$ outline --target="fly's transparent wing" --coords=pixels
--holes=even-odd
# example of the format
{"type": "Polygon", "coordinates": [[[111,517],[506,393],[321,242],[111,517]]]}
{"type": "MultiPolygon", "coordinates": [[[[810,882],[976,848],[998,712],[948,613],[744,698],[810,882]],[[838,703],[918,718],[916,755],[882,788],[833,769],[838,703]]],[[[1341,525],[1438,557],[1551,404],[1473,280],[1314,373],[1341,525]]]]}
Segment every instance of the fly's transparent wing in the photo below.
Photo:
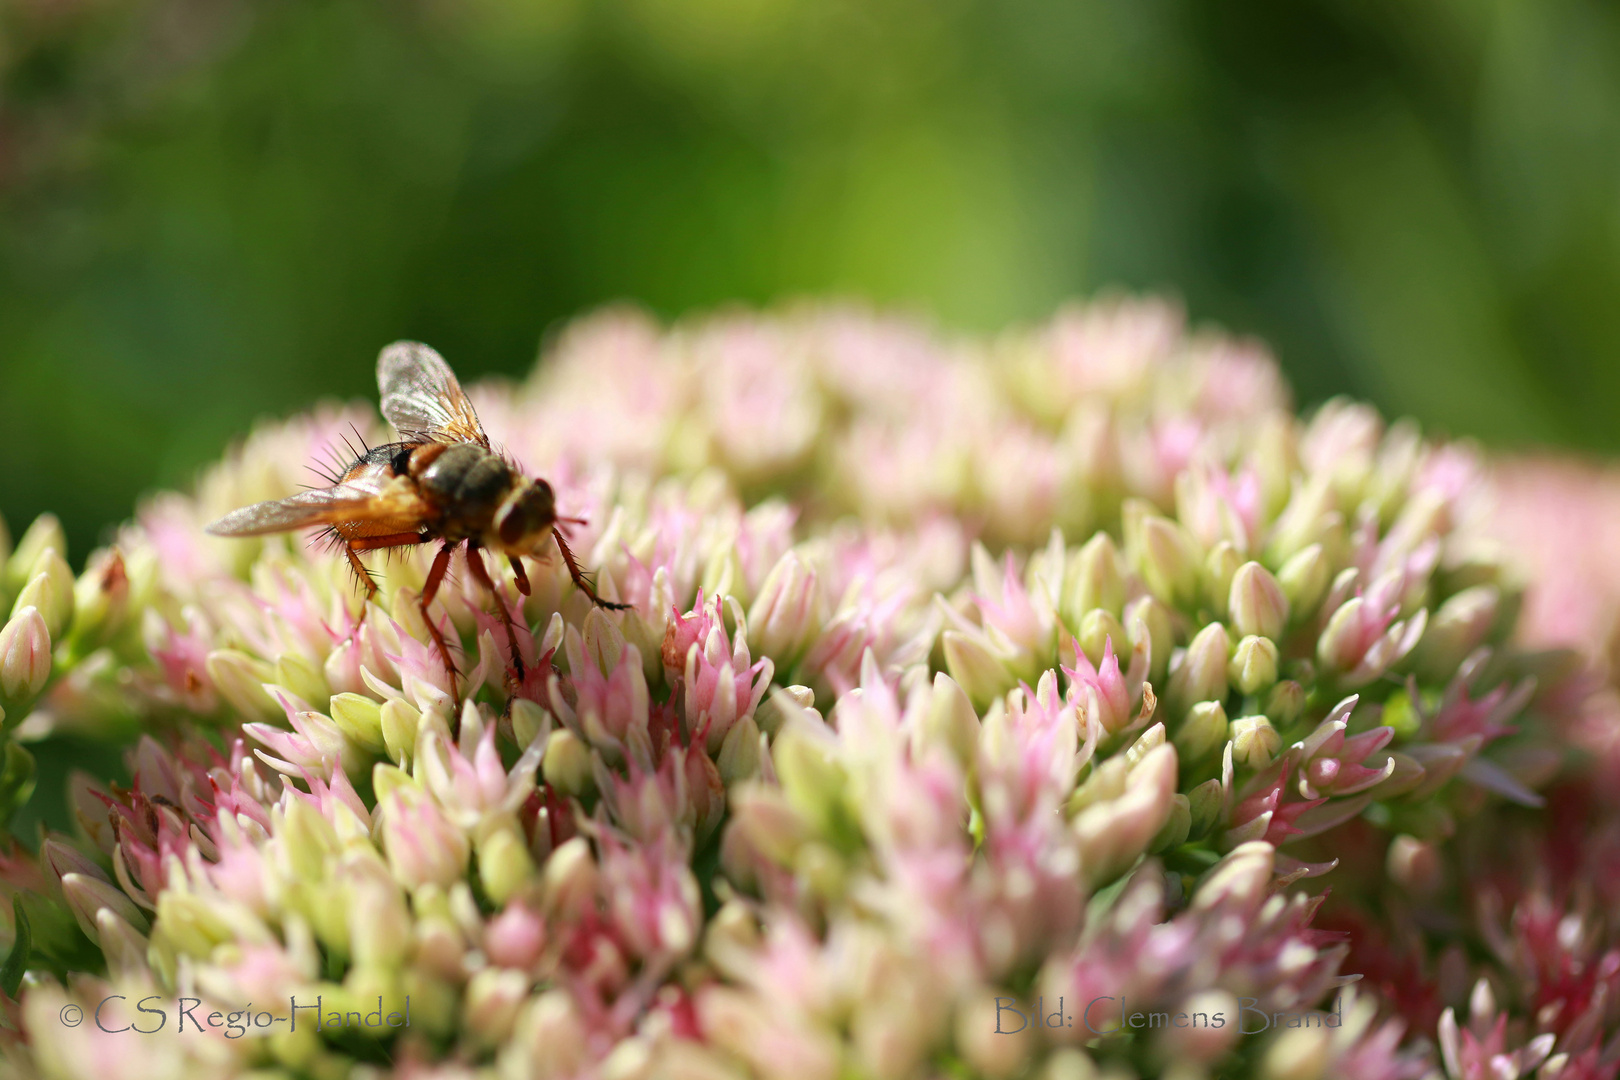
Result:
{"type": "Polygon", "coordinates": [[[378,378],[383,416],[405,437],[444,442],[473,442],[488,449],[489,443],[473,406],[442,357],[428,346],[413,342],[397,342],[383,349],[378,362],[378,378]]]}
{"type": "Polygon", "coordinates": [[[209,533],[225,536],[251,536],[290,531],[305,527],[378,520],[407,521],[423,517],[426,509],[412,486],[404,480],[380,475],[365,475],[339,485],[306,491],[286,498],[258,503],[234,511],[207,527],[209,533]]]}

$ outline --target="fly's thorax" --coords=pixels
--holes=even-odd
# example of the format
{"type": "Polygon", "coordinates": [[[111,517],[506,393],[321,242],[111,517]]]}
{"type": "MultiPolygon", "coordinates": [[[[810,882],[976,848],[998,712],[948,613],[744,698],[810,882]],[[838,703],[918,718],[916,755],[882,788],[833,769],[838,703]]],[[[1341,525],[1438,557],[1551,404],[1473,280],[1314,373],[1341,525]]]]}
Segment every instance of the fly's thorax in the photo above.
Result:
{"type": "Polygon", "coordinates": [[[549,537],[556,520],[555,497],[550,485],[544,480],[520,481],[497,509],[493,520],[489,545],[512,555],[539,555],[549,537]]]}
{"type": "Polygon", "coordinates": [[[495,453],[473,443],[451,443],[420,447],[412,456],[410,471],[424,494],[440,508],[446,523],[445,533],[475,536],[487,531],[497,511],[521,484],[521,480],[511,467],[495,453]]]}

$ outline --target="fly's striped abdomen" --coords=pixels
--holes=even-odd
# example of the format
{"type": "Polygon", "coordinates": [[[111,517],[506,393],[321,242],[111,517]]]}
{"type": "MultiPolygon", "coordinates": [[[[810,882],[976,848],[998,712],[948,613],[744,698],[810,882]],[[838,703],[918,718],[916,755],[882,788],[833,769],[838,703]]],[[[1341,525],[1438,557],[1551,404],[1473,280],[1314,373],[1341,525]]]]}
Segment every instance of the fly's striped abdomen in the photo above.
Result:
{"type": "Polygon", "coordinates": [[[449,539],[481,536],[488,530],[496,510],[519,480],[512,468],[496,454],[475,444],[460,443],[420,448],[413,456],[410,468],[425,497],[443,511],[444,535],[449,539]]]}

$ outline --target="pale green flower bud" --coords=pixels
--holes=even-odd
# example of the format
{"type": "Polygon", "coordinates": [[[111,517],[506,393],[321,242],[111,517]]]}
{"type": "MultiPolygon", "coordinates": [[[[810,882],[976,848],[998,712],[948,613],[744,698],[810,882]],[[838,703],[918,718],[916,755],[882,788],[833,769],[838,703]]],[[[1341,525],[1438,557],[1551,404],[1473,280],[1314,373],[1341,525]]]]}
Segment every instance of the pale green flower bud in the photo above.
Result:
{"type": "Polygon", "coordinates": [[[1239,844],[1209,872],[1193,897],[1190,906],[1192,911],[1203,911],[1229,904],[1232,908],[1253,910],[1270,894],[1275,862],[1275,848],[1265,841],[1255,840],[1239,844]]]}
{"type": "Polygon", "coordinates": [[[71,571],[55,549],[47,549],[36,562],[34,572],[18,596],[12,608],[13,616],[27,606],[37,608],[44,619],[53,639],[59,638],[73,616],[75,582],[71,571]]]}
{"type": "MultiPolygon", "coordinates": [[[[1290,560],[1312,545],[1324,545],[1334,540],[1343,528],[1342,516],[1338,511],[1330,476],[1318,475],[1296,489],[1275,524],[1268,549],[1271,561],[1290,560]]],[[[1296,608],[1309,607],[1295,601],[1296,608]]]]}
{"type": "Polygon", "coordinates": [[[1117,754],[1102,761],[1070,796],[1067,805],[1068,814],[1074,815],[1094,805],[1117,798],[1123,794],[1130,765],[1123,756],[1117,754]]]}
{"type": "Polygon", "coordinates": [[[35,565],[46,550],[61,552],[68,550],[65,534],[59,521],[54,515],[48,513],[38,516],[24,533],[6,561],[4,582],[7,592],[21,587],[39,571],[35,565]]]}
{"type": "MultiPolygon", "coordinates": [[[[1181,1027],[1171,1026],[1165,1029],[1162,1044],[1174,1060],[1185,1062],[1213,1062],[1228,1052],[1241,1036],[1238,1022],[1229,1022],[1221,1027],[1194,1022],[1181,1027]]],[[[1241,1004],[1237,998],[1225,990],[1203,990],[1183,999],[1175,1011],[1188,1017],[1240,1017],[1241,1004]]]]}
{"type": "Polygon", "coordinates": [[[846,780],[842,767],[830,757],[825,746],[795,726],[789,726],[780,733],[772,747],[772,759],[783,792],[792,806],[825,833],[829,832],[840,810],[846,780]]]}
{"type": "Polygon", "coordinates": [[[1071,824],[1079,844],[1082,870],[1089,884],[1094,887],[1109,881],[1131,865],[1162,830],[1173,812],[1178,757],[1173,746],[1163,745],[1148,752],[1123,778],[1120,795],[1088,805],[1076,815],[1071,824]]]}
{"type": "Polygon", "coordinates": [[[968,765],[974,760],[981,731],[980,720],[965,692],[949,675],[939,672],[934,675],[927,710],[918,731],[919,743],[946,747],[959,764],[968,765]]]}
{"type": "Polygon", "coordinates": [[[1102,665],[1106,644],[1111,641],[1115,655],[1124,658],[1127,664],[1130,646],[1124,627],[1111,612],[1098,608],[1087,612],[1081,621],[1079,632],[1076,639],[1082,651],[1094,666],[1102,665]]]}
{"type": "Polygon", "coordinates": [[[1255,769],[1262,769],[1271,762],[1281,744],[1281,738],[1265,715],[1240,717],[1231,723],[1231,738],[1234,760],[1239,764],[1255,769]]]}
{"type": "Polygon", "coordinates": [[[330,693],[323,667],[296,653],[285,653],[278,658],[275,665],[275,677],[272,681],[307,702],[313,703],[330,698],[330,693]]]}
{"type": "Polygon", "coordinates": [[[1265,712],[1276,724],[1285,726],[1297,718],[1303,709],[1306,695],[1301,683],[1291,680],[1286,680],[1276,684],[1269,695],[1265,707],[1265,712]]]}
{"type": "Polygon", "coordinates": [[[1335,610],[1318,641],[1317,658],[1330,671],[1344,671],[1356,666],[1366,648],[1362,641],[1362,610],[1366,601],[1361,597],[1351,597],[1335,610]]]}
{"type": "Polygon", "coordinates": [[[574,732],[566,728],[559,728],[551,733],[547,740],[542,761],[542,770],[545,781],[564,796],[582,797],[594,789],[590,750],[574,732]]]}
{"type": "Polygon", "coordinates": [[[1279,656],[1277,646],[1268,638],[1249,635],[1240,641],[1229,664],[1228,673],[1231,683],[1244,695],[1255,695],[1272,686],[1277,680],[1279,656]]]}
{"type": "Polygon", "coordinates": [[[534,876],[535,866],[529,855],[522,829],[514,817],[505,814],[482,827],[476,846],[480,880],[486,893],[496,904],[503,904],[534,876]]]}
{"type": "Polygon", "coordinates": [[[1004,999],[1011,996],[1002,991],[985,990],[972,995],[958,1007],[954,1024],[955,1044],[973,1075],[991,1080],[1001,1080],[1022,1074],[1037,1047],[1037,1027],[1032,1024],[1016,1027],[1012,1017],[999,1015],[997,995],[1004,999]]]}
{"type": "Polygon", "coordinates": [[[761,730],[773,737],[788,718],[797,716],[806,711],[814,711],[815,695],[811,688],[796,684],[788,687],[773,688],[756,712],[756,718],[761,730]]]}
{"type": "Polygon", "coordinates": [[[403,766],[408,764],[414,754],[421,715],[415,707],[401,699],[391,699],[382,705],[379,714],[379,728],[383,738],[385,748],[391,760],[403,766]]]}
{"type": "Polygon", "coordinates": [[[1121,611],[1125,595],[1125,588],[1120,556],[1108,533],[1098,532],[1079,550],[1070,571],[1070,580],[1065,591],[1064,610],[1071,625],[1076,625],[1081,616],[1095,609],[1102,609],[1116,614],[1121,611]]]}
{"type": "Polygon", "coordinates": [[[248,721],[273,721],[283,717],[284,711],[265,691],[264,684],[274,682],[274,671],[268,663],[235,649],[215,649],[207,655],[205,667],[216,690],[235,711],[248,721]]]}
{"type": "Polygon", "coordinates": [[[549,990],[529,1001],[518,1020],[507,1054],[514,1067],[502,1072],[507,1076],[569,1077],[583,1073],[589,1060],[586,1028],[570,991],[561,988],[549,990]]]}
{"type": "Polygon", "coordinates": [[[1227,669],[1230,657],[1230,643],[1224,627],[1219,623],[1211,623],[1198,633],[1188,647],[1179,667],[1171,674],[1168,695],[1172,716],[1183,716],[1197,702],[1209,700],[1223,700],[1227,693],[1227,669]]]}
{"type": "Polygon", "coordinates": [[[115,977],[145,980],[152,976],[147,960],[149,943],[145,935],[132,926],[110,908],[104,907],[95,913],[99,943],[108,963],[109,970],[115,977]]]}
{"type": "Polygon", "coordinates": [[[844,896],[848,883],[848,876],[844,862],[837,851],[825,842],[813,840],[799,846],[793,857],[792,866],[797,877],[807,885],[812,895],[828,901],[836,901],[844,896]]]}
{"type": "Polygon", "coordinates": [[[1500,604],[1500,592],[1493,584],[1469,587],[1448,598],[1437,610],[1415,652],[1419,673],[1441,681],[1455,671],[1468,654],[1482,643],[1495,623],[1500,604]]]}
{"type": "Polygon", "coordinates": [[[71,630],[74,649],[87,652],[110,639],[123,625],[128,610],[131,585],[121,553],[116,547],[97,552],[74,585],[74,615],[71,630]]]}
{"type": "Polygon", "coordinates": [[[1206,557],[1204,566],[1205,590],[1212,611],[1222,618],[1226,618],[1234,579],[1242,564],[1242,559],[1234,545],[1229,540],[1222,540],[1216,544],[1206,557]]]}
{"type": "Polygon", "coordinates": [[[706,956],[718,965],[723,965],[733,957],[743,956],[759,947],[760,929],[755,915],[743,901],[736,899],[726,900],[709,923],[705,932],[704,949],[706,956]]]}
{"type": "Polygon", "coordinates": [[[327,857],[338,852],[339,842],[333,825],[316,809],[304,800],[294,799],[285,803],[284,816],[276,832],[286,840],[285,852],[293,875],[307,882],[320,882],[325,876],[327,857]]]}
{"type": "Polygon", "coordinates": [[[780,669],[789,666],[807,645],[822,623],[821,598],[815,570],[802,559],[797,551],[789,550],[780,558],[767,576],[748,613],[747,622],[750,640],[758,654],[772,657],[780,669]]]}
{"type": "Polygon", "coordinates": [[[1008,667],[1004,658],[997,655],[982,637],[948,629],[940,636],[948,671],[978,707],[984,708],[1012,688],[1018,682],[1008,667]]]}
{"type": "Polygon", "coordinates": [[[1278,579],[1259,563],[1251,561],[1240,567],[1233,576],[1228,597],[1229,612],[1234,629],[1242,635],[1254,635],[1278,641],[1287,625],[1290,603],[1278,579]]]}
{"type": "Polygon", "coordinates": [[[1195,704],[1189,711],[1173,740],[1183,760],[1190,763],[1200,760],[1224,744],[1228,738],[1228,718],[1222,703],[1218,701],[1206,701],[1195,704]]]}
{"type": "MultiPolygon", "coordinates": [[[[61,885],[66,901],[80,927],[91,940],[99,943],[98,912],[106,908],[124,921],[144,932],[149,925],[146,918],[122,890],[99,877],[84,873],[70,872],[61,876],[61,885]]],[[[218,940],[224,940],[230,932],[223,931],[218,940]]]]}
{"type": "Polygon", "coordinates": [[[1151,651],[1149,677],[1155,681],[1162,680],[1168,668],[1174,641],[1174,634],[1170,612],[1155,597],[1143,596],[1131,602],[1125,612],[1124,623],[1133,649],[1147,641],[1151,651]]]}
{"type": "Polygon", "coordinates": [[[1071,1047],[1065,1047],[1048,1054],[1035,1080],[1099,1080],[1103,1075],[1085,1052],[1071,1047]]]}
{"type": "Polygon", "coordinates": [[[1196,601],[1200,579],[1201,552],[1196,541],[1179,523],[1151,511],[1151,505],[1131,499],[1124,508],[1125,549],[1130,561],[1154,594],[1172,606],[1188,606],[1196,601]]]}
{"type": "Polygon", "coordinates": [[[410,996],[411,1002],[412,1032],[419,1026],[432,1035],[444,1037],[454,1030],[459,1020],[458,1004],[460,997],[460,987],[438,975],[415,966],[407,966],[400,979],[402,996],[410,996]]]}
{"type": "Polygon", "coordinates": [[[529,979],[527,975],[509,968],[489,967],[475,973],[467,986],[463,1009],[463,1027],[485,1046],[496,1047],[511,1035],[528,995],[529,979]]]}
{"type": "Polygon", "coordinates": [[[354,742],[373,754],[383,754],[387,748],[382,729],[381,706],[371,698],[352,693],[343,693],[330,698],[329,714],[334,723],[354,742]]]}
{"type": "Polygon", "coordinates": [[[716,764],[722,780],[728,788],[741,781],[755,777],[759,774],[761,757],[761,733],[752,715],[744,715],[733,727],[723,742],[716,760],[716,764]]]}
{"type": "Polygon", "coordinates": [[[1178,847],[1187,840],[1191,823],[1190,802],[1188,796],[1178,793],[1172,796],[1172,804],[1170,814],[1164,825],[1148,846],[1147,850],[1151,853],[1158,854],[1178,847]]]}
{"type": "Polygon", "coordinates": [[[429,882],[445,886],[460,880],[466,871],[470,850],[467,839],[432,799],[411,789],[401,788],[392,793],[387,803],[380,805],[383,845],[396,880],[410,889],[429,882]]]}
{"type": "Polygon", "coordinates": [[[410,950],[413,922],[406,905],[404,895],[394,881],[372,874],[351,882],[347,889],[348,933],[354,963],[357,967],[393,970],[403,963],[410,950]]]}
{"type": "Polygon", "coordinates": [[[1293,612],[1301,618],[1312,614],[1325,595],[1330,582],[1330,564],[1321,544],[1312,544],[1289,558],[1278,570],[1277,581],[1293,612]]]}
{"type": "Polygon", "coordinates": [[[45,620],[36,608],[29,606],[18,610],[0,631],[0,693],[4,699],[0,706],[18,712],[11,717],[13,724],[20,719],[20,709],[25,703],[30,702],[43,690],[52,670],[51,636],[45,620]]]}
{"type": "Polygon", "coordinates": [[[534,702],[524,698],[515,698],[508,702],[514,740],[519,748],[527,749],[544,733],[549,734],[551,718],[548,710],[534,702]]]}
{"type": "Polygon", "coordinates": [[[810,822],[788,800],[780,788],[747,782],[732,795],[733,820],[737,822],[739,833],[766,858],[783,865],[791,862],[799,846],[806,842],[811,834],[810,822]]]}
{"type": "Polygon", "coordinates": [[[1166,731],[1163,723],[1156,723],[1142,732],[1124,752],[1123,757],[1129,766],[1134,767],[1152,751],[1166,744],[1166,731]]]}
{"type": "Polygon", "coordinates": [[[1219,779],[1211,779],[1197,786],[1188,794],[1190,818],[1188,839],[1198,840],[1205,836],[1218,822],[1223,811],[1225,796],[1219,779]]]}
{"type": "Polygon", "coordinates": [[[1442,864],[1435,845],[1402,833],[1391,841],[1387,854],[1387,869],[1391,878],[1416,897],[1432,896],[1442,884],[1442,864]]]}
{"type": "Polygon", "coordinates": [[[1324,1027],[1281,1031],[1266,1049],[1262,1061],[1261,1080],[1330,1080],[1329,1066],[1333,1059],[1333,1033],[1324,1027]]]}
{"type": "Polygon", "coordinates": [[[544,908],[549,917],[567,922],[580,917],[594,909],[600,880],[600,872],[591,853],[589,842],[577,835],[555,849],[545,863],[542,873],[542,891],[544,908]]]}

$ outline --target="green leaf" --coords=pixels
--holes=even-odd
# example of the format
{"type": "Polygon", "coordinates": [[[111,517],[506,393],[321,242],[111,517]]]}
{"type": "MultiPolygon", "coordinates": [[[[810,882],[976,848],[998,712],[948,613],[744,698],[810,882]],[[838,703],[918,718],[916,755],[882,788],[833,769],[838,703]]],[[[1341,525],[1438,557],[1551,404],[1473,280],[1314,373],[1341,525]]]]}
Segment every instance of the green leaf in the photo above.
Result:
{"type": "Polygon", "coordinates": [[[15,935],[12,949],[3,966],[0,966],[0,990],[15,1001],[18,995],[31,952],[31,933],[28,920],[23,910],[20,893],[13,896],[13,904],[15,935]]]}

